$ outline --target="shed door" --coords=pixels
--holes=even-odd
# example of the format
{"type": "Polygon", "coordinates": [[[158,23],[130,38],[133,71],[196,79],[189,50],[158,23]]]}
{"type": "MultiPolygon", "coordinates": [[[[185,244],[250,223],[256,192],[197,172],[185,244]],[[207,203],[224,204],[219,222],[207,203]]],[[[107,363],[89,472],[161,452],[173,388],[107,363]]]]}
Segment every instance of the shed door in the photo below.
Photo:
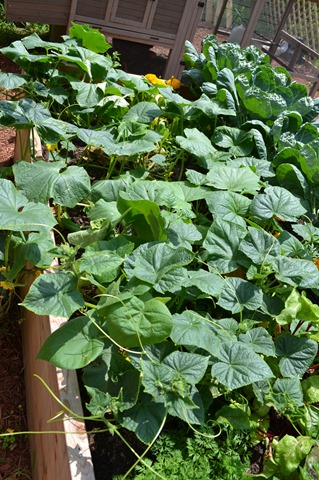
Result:
{"type": "Polygon", "coordinates": [[[149,18],[152,12],[156,6],[157,0],[114,0],[111,15],[111,20],[112,22],[135,26],[138,27],[147,28],[149,18]]]}
{"type": "Polygon", "coordinates": [[[180,26],[184,11],[186,2],[186,0],[158,0],[154,16],[151,22],[151,29],[169,34],[176,35],[177,32],[180,26]]]}

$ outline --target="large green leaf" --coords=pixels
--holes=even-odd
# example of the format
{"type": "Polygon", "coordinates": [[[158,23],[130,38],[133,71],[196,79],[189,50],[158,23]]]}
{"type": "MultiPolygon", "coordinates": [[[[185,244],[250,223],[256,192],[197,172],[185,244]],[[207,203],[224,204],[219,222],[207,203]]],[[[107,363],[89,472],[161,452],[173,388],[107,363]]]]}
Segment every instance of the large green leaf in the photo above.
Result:
{"type": "Polygon", "coordinates": [[[242,241],[238,249],[243,252],[254,263],[258,265],[263,265],[272,264],[274,260],[280,253],[280,245],[277,239],[273,236],[268,233],[264,230],[259,229],[251,227],[248,227],[248,233],[242,241]]]}
{"type": "Polygon", "coordinates": [[[267,160],[257,158],[253,157],[240,157],[235,159],[232,159],[227,162],[229,166],[235,167],[248,166],[260,177],[266,178],[275,176],[271,163],[267,160]]]}
{"type": "Polygon", "coordinates": [[[208,357],[191,353],[175,351],[165,357],[161,364],[156,364],[148,360],[142,361],[142,381],[146,392],[150,393],[157,401],[163,401],[167,405],[169,413],[191,423],[203,423],[204,419],[204,411],[201,399],[195,386],[202,378],[207,370],[208,362],[208,357]]]}
{"type": "Polygon", "coordinates": [[[159,182],[165,191],[167,189],[174,193],[176,197],[187,202],[191,202],[205,198],[208,190],[206,188],[197,186],[194,187],[193,185],[186,181],[182,181],[178,182],[159,182]]]}
{"type": "Polygon", "coordinates": [[[159,117],[162,113],[161,109],[153,102],[148,102],[142,101],[132,106],[130,110],[124,115],[123,119],[124,121],[128,120],[134,122],[149,123],[157,117],[159,117]]]}
{"type": "Polygon", "coordinates": [[[213,355],[218,356],[217,354],[221,341],[214,333],[208,320],[196,312],[189,310],[187,310],[182,313],[173,315],[173,327],[170,336],[173,342],[178,345],[193,346],[204,349],[213,355]]]}
{"type": "Polygon", "coordinates": [[[124,258],[118,255],[113,251],[100,249],[92,250],[92,249],[88,251],[83,253],[79,262],[79,269],[80,273],[88,273],[93,275],[96,279],[102,283],[108,283],[114,280],[117,276],[120,266],[123,262],[124,258]]]}
{"type": "Polygon", "coordinates": [[[307,246],[302,243],[296,236],[284,230],[277,238],[280,244],[281,254],[288,257],[306,259],[310,258],[309,252],[307,250],[307,246]]]}
{"type": "MultiPolygon", "coordinates": [[[[188,396],[178,395],[174,390],[168,397],[168,413],[173,416],[177,417],[181,419],[189,424],[197,424],[202,425],[205,420],[205,411],[203,401],[196,387],[192,385],[190,387],[188,396]]],[[[177,389],[179,386],[177,383],[177,389]]]]}
{"type": "Polygon", "coordinates": [[[163,403],[155,402],[150,395],[146,394],[139,395],[138,403],[130,409],[119,413],[117,418],[123,427],[131,431],[133,431],[140,440],[145,443],[150,443],[156,436],[162,424],[166,414],[166,410],[163,403]]]}
{"type": "Polygon", "coordinates": [[[143,345],[148,345],[162,342],[168,337],[171,332],[172,326],[172,317],[167,307],[160,300],[152,299],[145,302],[136,297],[132,297],[126,300],[117,302],[109,306],[104,307],[99,310],[100,315],[104,318],[110,335],[117,343],[126,347],[137,347],[143,345]]]}
{"type": "Polygon", "coordinates": [[[43,120],[37,124],[37,131],[41,138],[42,143],[53,144],[58,144],[63,141],[69,142],[70,136],[73,136],[77,131],[77,127],[69,123],[53,118],[43,120]]]}
{"type": "Polygon", "coordinates": [[[319,272],[315,264],[311,261],[302,259],[286,257],[282,255],[276,258],[273,267],[275,271],[276,278],[282,282],[295,287],[298,286],[305,288],[319,288],[319,272]]]}
{"type": "Polygon", "coordinates": [[[234,127],[225,126],[221,126],[216,128],[214,134],[212,138],[212,142],[216,145],[223,148],[228,150],[230,154],[237,157],[246,156],[251,154],[254,146],[253,133],[244,131],[234,127]]]}
{"type": "Polygon", "coordinates": [[[164,243],[160,243],[145,248],[134,258],[129,259],[125,269],[128,274],[152,285],[155,290],[164,293],[167,291],[175,291],[181,289],[185,284],[188,279],[187,270],[181,267],[189,264],[193,259],[193,253],[182,247],[174,248],[164,243]],[[131,261],[133,261],[131,266],[131,261]]]}
{"type": "Polygon", "coordinates": [[[202,236],[200,232],[197,228],[195,224],[185,222],[181,219],[174,219],[169,225],[167,231],[167,237],[169,242],[176,247],[178,246],[182,246],[190,250],[192,249],[192,244],[197,241],[201,240],[202,236]]]}
{"type": "Polygon", "coordinates": [[[206,135],[201,132],[196,128],[186,128],[184,132],[185,137],[180,136],[176,136],[176,140],[180,147],[199,158],[205,161],[207,158],[213,158],[214,154],[216,151],[211,142],[206,135]]]}
{"type": "Polygon", "coordinates": [[[203,246],[209,254],[208,259],[208,263],[212,268],[216,269],[221,273],[228,273],[237,269],[240,265],[241,260],[245,260],[246,258],[244,254],[239,251],[239,246],[246,233],[246,229],[244,227],[232,222],[225,221],[217,217],[208,230],[207,235],[203,243],[203,246]]]}
{"type": "Polygon", "coordinates": [[[319,242],[319,228],[309,223],[307,224],[301,224],[293,225],[292,228],[294,232],[308,242],[315,242],[313,243],[319,242]]]}
{"type": "Polygon", "coordinates": [[[72,88],[76,94],[76,100],[79,106],[87,108],[94,107],[102,100],[104,96],[104,92],[102,88],[101,89],[102,85],[83,82],[81,81],[71,81],[70,83],[72,88]]]}
{"type": "Polygon", "coordinates": [[[166,239],[166,234],[164,228],[164,221],[161,215],[159,207],[157,203],[146,200],[132,200],[129,195],[124,192],[121,192],[118,199],[117,206],[118,210],[124,215],[124,221],[128,224],[132,224],[139,238],[145,241],[161,241],[166,239]]]}
{"type": "Polygon", "coordinates": [[[296,221],[301,216],[306,213],[306,209],[302,205],[300,199],[294,196],[294,195],[284,188],[275,186],[275,187],[270,186],[265,189],[265,193],[257,195],[252,201],[251,206],[251,213],[262,219],[269,219],[275,217],[275,216],[285,221],[296,221]]]}
{"type": "Polygon", "coordinates": [[[317,353],[317,344],[315,341],[305,338],[299,338],[289,334],[285,334],[276,339],[275,344],[276,350],[276,354],[281,357],[279,365],[282,375],[286,377],[293,377],[298,375],[302,376],[306,372],[307,368],[311,365],[317,353]]]}
{"type": "Polygon", "coordinates": [[[211,185],[219,190],[226,190],[232,192],[251,194],[255,194],[260,189],[259,178],[249,167],[244,167],[238,168],[221,165],[223,166],[217,165],[210,169],[207,175],[208,185],[211,185]]]}
{"type": "Polygon", "coordinates": [[[72,22],[72,26],[69,31],[70,38],[76,38],[81,40],[83,47],[87,48],[92,51],[98,53],[104,53],[108,51],[111,46],[106,40],[105,36],[99,31],[97,29],[91,28],[87,25],[80,25],[72,22]]]}
{"type": "Polygon", "coordinates": [[[31,202],[28,202],[27,198],[19,192],[16,189],[14,185],[10,180],[0,179],[0,230],[25,231],[40,231],[44,229],[51,228],[57,223],[49,207],[45,205],[31,202]]]}
{"type": "Polygon", "coordinates": [[[21,75],[15,74],[14,73],[0,72],[0,83],[1,87],[7,90],[13,90],[20,87],[25,84],[27,80],[21,75]]]}
{"type": "Polygon", "coordinates": [[[224,285],[224,281],[222,277],[214,273],[201,269],[196,271],[188,270],[188,280],[186,280],[185,287],[195,287],[201,292],[218,298],[224,285]]]}
{"type": "Polygon", "coordinates": [[[229,277],[225,283],[217,303],[223,308],[232,312],[233,313],[239,313],[245,308],[249,310],[257,310],[262,305],[263,299],[263,293],[261,289],[248,281],[237,277],[229,277]]]}
{"type": "Polygon", "coordinates": [[[84,198],[86,198],[90,190],[90,179],[84,168],[75,166],[66,167],[64,162],[59,162],[49,163],[41,161],[35,163],[23,162],[18,163],[13,167],[16,183],[19,189],[26,195],[29,200],[39,202],[46,203],[51,198],[58,204],[72,208],[84,198]]]}
{"type": "Polygon", "coordinates": [[[230,342],[222,344],[218,357],[219,362],[213,363],[211,373],[213,378],[217,379],[221,383],[232,390],[260,381],[273,377],[273,374],[266,362],[248,347],[243,344],[230,342]]]}
{"type": "Polygon", "coordinates": [[[102,353],[105,342],[105,338],[88,317],[82,316],[70,320],[57,329],[48,337],[38,354],[37,358],[48,361],[59,367],[69,369],[76,369],[81,368],[93,361],[102,353]]]}
{"type": "Polygon", "coordinates": [[[250,430],[251,424],[249,416],[247,412],[235,405],[229,404],[231,405],[226,405],[219,409],[216,415],[216,420],[218,424],[229,424],[236,430],[240,430],[245,431],[250,430]]]}
{"type": "Polygon", "coordinates": [[[117,202],[106,201],[100,198],[95,204],[88,212],[88,216],[91,221],[102,220],[106,220],[107,222],[115,225],[121,218],[121,215],[117,207],[117,202]]]}
{"type": "Polygon", "coordinates": [[[236,116],[236,112],[234,109],[228,108],[223,107],[220,103],[211,99],[206,95],[202,93],[202,96],[192,104],[192,107],[198,109],[210,118],[215,118],[220,115],[227,116],[236,116]]]}
{"type": "Polygon", "coordinates": [[[287,163],[279,165],[276,171],[276,176],[281,186],[282,186],[288,190],[293,194],[302,197],[307,198],[309,194],[309,186],[305,178],[297,167],[287,163]]]}
{"type": "Polygon", "coordinates": [[[48,231],[45,233],[31,232],[27,237],[23,236],[23,238],[17,237],[12,239],[14,245],[14,260],[9,272],[6,276],[6,280],[13,281],[21,270],[25,268],[25,264],[27,260],[32,264],[40,268],[48,268],[52,263],[55,257],[53,252],[54,244],[50,232],[48,231]]]}
{"type": "Polygon", "coordinates": [[[307,144],[303,145],[302,150],[301,148],[300,163],[301,169],[304,174],[309,181],[317,186],[319,183],[319,175],[318,154],[315,142],[314,145],[307,144]]]}
{"type": "Polygon", "coordinates": [[[26,98],[16,102],[4,100],[0,101],[0,110],[1,124],[5,126],[10,126],[22,129],[22,128],[29,129],[36,127],[38,123],[51,118],[49,110],[42,105],[35,102],[31,98],[26,98]]]}
{"type": "Polygon", "coordinates": [[[106,154],[110,155],[114,153],[115,143],[113,136],[108,131],[104,130],[94,130],[90,129],[80,128],[77,130],[77,134],[80,140],[82,140],[86,145],[98,147],[102,147],[106,154]]]}
{"type": "Polygon", "coordinates": [[[273,115],[272,103],[268,92],[264,92],[260,89],[256,87],[252,87],[245,91],[243,96],[242,94],[242,100],[245,107],[253,116],[255,118],[260,118],[264,120],[270,119],[273,115]]]}
{"type": "Polygon", "coordinates": [[[238,223],[245,227],[245,223],[242,217],[245,217],[248,213],[251,200],[245,196],[231,191],[216,191],[208,193],[205,197],[205,200],[207,204],[209,209],[214,215],[218,215],[225,220],[232,221],[238,223]]]}
{"type": "Polygon", "coordinates": [[[284,412],[288,409],[291,409],[291,404],[295,404],[298,408],[303,406],[303,394],[300,381],[298,377],[294,377],[292,378],[278,378],[275,382],[272,389],[272,393],[271,397],[274,403],[275,408],[280,412],[284,412]]]}
{"type": "MultiPolygon", "coordinates": [[[[28,51],[22,42],[23,41],[15,41],[10,45],[1,49],[2,53],[15,62],[23,68],[31,61],[35,58],[39,58],[35,55],[30,55],[28,51]]],[[[45,54],[41,55],[43,56],[39,56],[43,62],[47,63],[49,60],[45,54]]]]}
{"type": "Polygon", "coordinates": [[[26,308],[40,315],[53,315],[68,318],[77,310],[84,307],[84,301],[82,296],[78,289],[76,280],[72,273],[68,272],[59,272],[38,276],[32,284],[28,293],[22,304],[26,308]]]}
{"type": "Polygon", "coordinates": [[[170,354],[164,358],[163,363],[165,365],[172,369],[172,371],[177,372],[185,379],[186,379],[189,384],[194,385],[198,383],[203,377],[206,371],[208,364],[209,357],[203,357],[205,356],[185,352],[175,351],[170,354]]]}
{"type": "Polygon", "coordinates": [[[237,105],[238,103],[238,99],[236,87],[235,82],[235,76],[233,72],[233,71],[228,68],[224,68],[219,71],[217,75],[217,79],[216,83],[217,83],[219,89],[224,88],[229,92],[230,92],[232,96],[236,102],[237,105]]]}
{"type": "Polygon", "coordinates": [[[244,343],[248,346],[252,348],[256,352],[268,356],[275,356],[275,348],[274,343],[271,336],[265,328],[261,327],[251,328],[247,333],[239,335],[239,340],[244,343]]]}
{"type": "Polygon", "coordinates": [[[148,200],[155,203],[158,199],[158,190],[161,182],[155,180],[151,181],[152,180],[143,179],[141,180],[137,180],[132,183],[127,187],[126,192],[128,197],[132,200],[148,200]]]}

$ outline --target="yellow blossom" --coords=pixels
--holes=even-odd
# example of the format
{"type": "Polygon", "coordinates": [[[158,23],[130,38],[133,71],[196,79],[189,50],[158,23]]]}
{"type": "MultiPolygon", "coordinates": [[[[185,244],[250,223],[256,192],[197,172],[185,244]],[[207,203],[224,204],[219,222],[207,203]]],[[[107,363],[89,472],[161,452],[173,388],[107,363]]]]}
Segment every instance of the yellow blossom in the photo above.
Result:
{"type": "Polygon", "coordinates": [[[166,82],[166,83],[172,87],[174,89],[179,89],[181,86],[181,82],[173,76],[166,82]]]}
{"type": "Polygon", "coordinates": [[[164,80],[160,79],[154,74],[148,74],[144,77],[153,85],[166,85],[166,82],[164,80]]]}
{"type": "Polygon", "coordinates": [[[15,286],[12,282],[6,281],[0,281],[0,287],[1,287],[5,290],[12,290],[16,287],[15,286]]]}
{"type": "Polygon", "coordinates": [[[46,147],[48,151],[53,152],[57,150],[58,148],[58,144],[46,144],[46,147]]]}

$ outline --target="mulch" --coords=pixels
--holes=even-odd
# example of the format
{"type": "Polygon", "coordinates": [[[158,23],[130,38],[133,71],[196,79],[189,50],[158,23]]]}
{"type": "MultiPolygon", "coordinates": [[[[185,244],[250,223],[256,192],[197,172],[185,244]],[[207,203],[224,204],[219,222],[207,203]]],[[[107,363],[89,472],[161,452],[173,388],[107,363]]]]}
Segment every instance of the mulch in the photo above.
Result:
{"type": "MultiPolygon", "coordinates": [[[[23,360],[21,352],[21,335],[19,323],[19,312],[16,305],[10,306],[10,315],[1,311],[2,306],[0,297],[0,377],[1,381],[0,396],[0,433],[20,432],[27,430],[25,396],[23,373],[23,360]]],[[[18,435],[0,438],[0,480],[31,479],[31,464],[29,448],[29,441],[27,436],[18,435]]]]}

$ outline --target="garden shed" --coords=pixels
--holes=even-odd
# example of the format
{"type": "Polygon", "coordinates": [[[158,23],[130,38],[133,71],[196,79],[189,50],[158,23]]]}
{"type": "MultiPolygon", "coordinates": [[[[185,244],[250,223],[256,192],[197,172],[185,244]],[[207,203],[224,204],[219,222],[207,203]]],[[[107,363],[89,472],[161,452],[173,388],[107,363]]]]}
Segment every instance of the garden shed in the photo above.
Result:
{"type": "Polygon", "coordinates": [[[165,77],[180,76],[182,69],[181,61],[186,40],[192,40],[205,3],[197,0],[154,0],[102,0],[59,0],[53,2],[49,0],[5,0],[6,15],[8,20],[17,21],[25,21],[65,26],[66,30],[73,21],[77,23],[88,24],[92,27],[97,28],[102,32],[110,37],[149,45],[158,45],[167,48],[170,52],[165,71],[165,77]]]}

